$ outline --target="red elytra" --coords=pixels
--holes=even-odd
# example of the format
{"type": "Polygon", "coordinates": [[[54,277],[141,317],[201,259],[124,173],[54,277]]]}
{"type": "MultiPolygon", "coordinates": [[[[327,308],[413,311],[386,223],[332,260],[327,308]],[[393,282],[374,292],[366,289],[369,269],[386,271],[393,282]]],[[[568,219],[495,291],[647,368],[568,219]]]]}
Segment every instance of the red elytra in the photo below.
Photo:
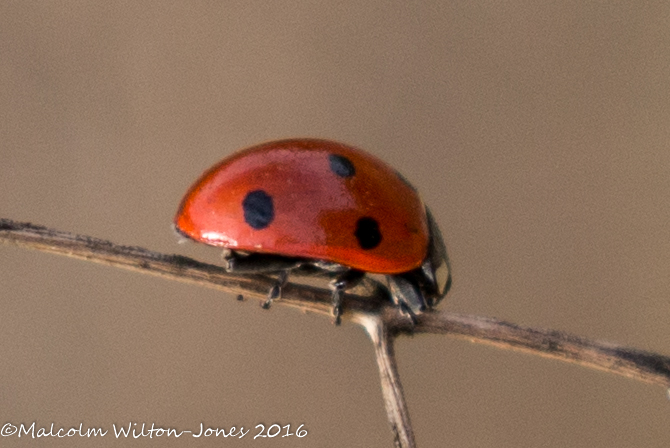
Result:
{"type": "Polygon", "coordinates": [[[182,201],[175,223],[181,233],[198,242],[237,250],[327,260],[367,272],[389,274],[409,271],[420,266],[426,255],[429,237],[425,209],[418,195],[395,170],[377,158],[352,147],[329,141],[310,139],[298,139],[267,143],[244,150],[220,162],[205,173],[191,188],[182,201]],[[252,191],[263,191],[271,198],[273,210],[272,221],[262,229],[256,229],[245,220],[244,199],[252,191]],[[376,221],[381,239],[374,248],[363,248],[355,233],[358,221],[365,217],[376,221]],[[355,173],[346,177],[333,171],[331,156],[347,159],[355,169],[355,173]]]}
{"type": "Polygon", "coordinates": [[[276,284],[270,291],[264,307],[268,308],[272,300],[278,298],[290,272],[312,267],[310,272],[331,278],[333,310],[336,324],[340,322],[342,293],[359,282],[366,273],[383,274],[393,301],[412,318],[439,302],[449,289],[451,277],[445,246],[436,223],[412,186],[395,170],[379,159],[356,148],[336,142],[316,139],[292,139],[266,143],[243,150],[223,160],[204,173],[186,193],[175,218],[175,228],[181,234],[195,241],[226,248],[227,270],[238,272],[273,272],[279,274],[276,284]]]}

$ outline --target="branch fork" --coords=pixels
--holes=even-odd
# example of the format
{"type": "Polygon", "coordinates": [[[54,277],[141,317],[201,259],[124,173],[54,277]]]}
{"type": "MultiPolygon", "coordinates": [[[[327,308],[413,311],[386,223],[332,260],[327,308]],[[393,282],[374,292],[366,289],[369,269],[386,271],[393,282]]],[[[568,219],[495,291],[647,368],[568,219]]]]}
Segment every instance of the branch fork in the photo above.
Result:
{"type": "MultiPolygon", "coordinates": [[[[475,342],[580,364],[584,366],[617,374],[647,383],[670,387],[670,357],[608,342],[590,340],[560,331],[527,327],[487,317],[432,311],[419,315],[415,324],[392,305],[373,298],[347,294],[342,318],[364,326],[374,346],[385,404],[396,447],[406,448],[415,447],[414,437],[395,361],[393,342],[398,335],[423,333],[440,334],[462,338],[475,342]]],[[[264,298],[276,280],[264,275],[239,275],[227,273],[222,267],[200,262],[184,256],[163,254],[139,247],[121,246],[105,240],[59,231],[40,226],[0,218],[0,242],[86,260],[221,290],[236,296],[264,298]]],[[[282,299],[275,302],[276,305],[288,306],[328,316],[331,312],[331,290],[290,283],[282,288],[282,299]]]]}

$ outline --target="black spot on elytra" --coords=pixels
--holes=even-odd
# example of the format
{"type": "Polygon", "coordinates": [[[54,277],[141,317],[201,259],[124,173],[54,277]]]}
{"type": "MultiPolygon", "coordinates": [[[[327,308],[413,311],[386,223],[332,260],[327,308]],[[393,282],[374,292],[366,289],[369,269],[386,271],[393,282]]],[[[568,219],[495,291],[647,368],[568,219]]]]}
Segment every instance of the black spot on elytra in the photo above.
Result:
{"type": "Polygon", "coordinates": [[[329,155],[330,168],[337,176],[345,178],[353,176],[355,174],[355,170],[354,166],[350,160],[346,157],[334,154],[329,155]]]}
{"type": "Polygon", "coordinates": [[[260,230],[267,227],[272,221],[274,217],[274,209],[272,197],[262,190],[254,190],[247,194],[242,203],[246,223],[256,230],[260,230]]]}
{"type": "Polygon", "coordinates": [[[382,239],[382,236],[379,229],[379,224],[375,219],[368,217],[363,217],[358,220],[356,226],[355,235],[361,248],[368,250],[377,247],[380,243],[382,239]]]}

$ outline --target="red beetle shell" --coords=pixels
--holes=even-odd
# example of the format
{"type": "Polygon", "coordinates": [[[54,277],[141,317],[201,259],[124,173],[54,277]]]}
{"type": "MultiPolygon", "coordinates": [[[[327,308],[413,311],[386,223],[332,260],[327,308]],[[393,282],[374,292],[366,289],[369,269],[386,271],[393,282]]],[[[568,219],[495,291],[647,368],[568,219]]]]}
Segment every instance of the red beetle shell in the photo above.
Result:
{"type": "Polygon", "coordinates": [[[265,143],[239,152],[223,160],[202,175],[186,194],[175,218],[176,229],[182,234],[198,242],[242,251],[275,254],[283,256],[325,260],[367,272],[389,274],[407,272],[420,266],[426,257],[429,235],[425,207],[415,190],[392,168],[380,160],[358,149],[336,142],[313,139],[295,139],[265,143]]]}

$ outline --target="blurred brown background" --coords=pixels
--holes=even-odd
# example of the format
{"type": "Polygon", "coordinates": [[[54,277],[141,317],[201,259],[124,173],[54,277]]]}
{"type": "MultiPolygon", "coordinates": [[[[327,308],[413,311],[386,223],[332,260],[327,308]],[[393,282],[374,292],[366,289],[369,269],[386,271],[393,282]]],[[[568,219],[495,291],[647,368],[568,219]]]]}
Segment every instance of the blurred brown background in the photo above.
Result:
{"type": "MultiPolygon", "coordinates": [[[[305,135],[335,139],[368,149],[401,170],[423,193],[446,237],[454,271],[454,287],[443,307],[456,312],[498,317],[526,325],[548,327],[670,354],[670,150],[670,5],[666,2],[422,2],[290,1],[82,2],[0,2],[0,216],[162,251],[217,261],[218,251],[178,245],[169,225],[182,194],[204,169],[236,149],[270,139],[305,135]]],[[[278,307],[264,313],[254,299],[240,303],[218,292],[57,256],[0,246],[0,422],[100,426],[111,432],[105,439],[39,440],[33,446],[152,446],[391,447],[371,345],[362,330],[349,324],[336,329],[325,319],[278,307]],[[307,425],[307,438],[239,439],[114,440],[111,427],[132,421],[198,431],[200,421],[210,426],[307,425]]],[[[663,389],[580,367],[439,337],[401,339],[396,352],[419,447],[662,447],[670,441],[670,404],[663,389]]],[[[2,446],[25,445],[26,439],[0,438],[2,446]]]]}

